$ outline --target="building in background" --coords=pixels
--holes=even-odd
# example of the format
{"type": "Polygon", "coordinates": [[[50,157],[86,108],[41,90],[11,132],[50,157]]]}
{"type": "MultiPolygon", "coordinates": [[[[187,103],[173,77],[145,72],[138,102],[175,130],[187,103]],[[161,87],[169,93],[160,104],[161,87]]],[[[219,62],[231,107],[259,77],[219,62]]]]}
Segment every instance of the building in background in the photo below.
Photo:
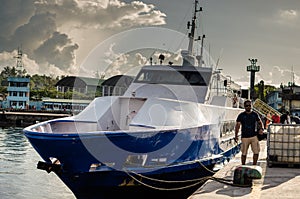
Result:
{"type": "Polygon", "coordinates": [[[266,97],[267,103],[268,105],[277,110],[281,110],[282,108],[282,102],[281,93],[281,89],[277,89],[273,91],[268,93],[266,97]]]}
{"type": "Polygon", "coordinates": [[[64,93],[70,91],[74,92],[75,91],[79,93],[85,94],[94,92],[95,94],[100,88],[101,84],[104,80],[96,78],[81,77],[71,76],[67,76],[58,81],[56,84],[57,91],[64,93]]]}
{"type": "Polygon", "coordinates": [[[102,96],[110,96],[119,95],[123,95],[127,89],[134,79],[135,78],[130,76],[124,75],[118,75],[111,77],[102,82],[101,86],[102,88],[102,96]]]}
{"type": "Polygon", "coordinates": [[[290,85],[281,87],[282,91],[281,93],[282,103],[282,109],[289,111],[292,115],[295,115],[297,113],[299,116],[300,114],[300,86],[295,85],[295,84],[290,83],[288,84],[290,85]]]}
{"type": "Polygon", "coordinates": [[[43,99],[43,104],[42,102],[43,108],[41,108],[47,111],[58,111],[71,112],[74,114],[76,114],[80,112],[89,105],[89,103],[93,100],[88,100],[70,99],[56,99],[46,98],[48,99],[43,99]]]}
{"type": "Polygon", "coordinates": [[[8,80],[7,94],[8,92],[8,94],[6,102],[8,106],[9,107],[15,109],[27,109],[29,105],[30,88],[29,84],[30,82],[30,78],[22,77],[8,77],[7,82],[8,80]]]}
{"type": "Polygon", "coordinates": [[[13,57],[17,59],[16,70],[17,74],[14,76],[9,76],[7,79],[7,85],[8,83],[7,91],[7,95],[5,103],[6,103],[5,106],[14,109],[28,109],[29,105],[30,89],[30,78],[26,77],[25,76],[26,72],[24,69],[22,59],[22,51],[19,47],[18,50],[17,56],[13,57]]]}

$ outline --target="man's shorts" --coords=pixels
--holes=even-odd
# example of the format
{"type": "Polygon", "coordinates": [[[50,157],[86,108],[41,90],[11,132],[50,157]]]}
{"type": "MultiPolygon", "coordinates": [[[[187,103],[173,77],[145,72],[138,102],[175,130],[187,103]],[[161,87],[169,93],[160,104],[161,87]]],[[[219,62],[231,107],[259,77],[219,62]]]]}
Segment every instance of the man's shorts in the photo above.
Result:
{"type": "Polygon", "coordinates": [[[252,152],[255,154],[259,154],[260,148],[259,140],[258,140],[257,136],[253,136],[255,137],[246,138],[242,138],[242,143],[241,147],[242,155],[247,155],[248,149],[250,144],[251,146],[252,152]]]}

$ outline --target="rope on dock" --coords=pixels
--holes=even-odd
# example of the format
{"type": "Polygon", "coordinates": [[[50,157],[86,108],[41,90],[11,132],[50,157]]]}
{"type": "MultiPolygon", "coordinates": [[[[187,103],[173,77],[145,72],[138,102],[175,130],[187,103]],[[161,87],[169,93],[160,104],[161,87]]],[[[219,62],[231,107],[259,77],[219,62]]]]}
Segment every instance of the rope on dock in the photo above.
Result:
{"type": "Polygon", "coordinates": [[[251,185],[247,185],[235,184],[234,185],[233,180],[226,179],[222,178],[210,177],[210,179],[224,184],[237,187],[243,187],[245,188],[253,186],[251,185]]]}
{"type": "MultiPolygon", "coordinates": [[[[208,176],[194,179],[178,181],[178,180],[171,181],[169,180],[165,180],[153,178],[137,173],[133,171],[129,171],[124,168],[123,171],[130,177],[134,180],[142,185],[143,185],[152,189],[167,191],[178,190],[186,189],[203,183],[208,180],[212,180],[231,186],[247,188],[245,187],[251,187],[251,185],[245,185],[235,184],[234,185],[233,180],[231,180],[223,178],[219,178],[211,176],[208,176]],[[190,183],[195,182],[195,183],[184,186],[172,188],[167,188],[157,187],[143,182],[142,179],[146,179],[151,181],[169,184],[176,183],[190,183]],[[139,176],[141,179],[141,180],[137,179],[138,178],[133,175],[139,176]]],[[[208,171],[212,173],[217,173],[209,169],[199,161],[198,161],[200,165],[208,171]]]]}
{"type": "Polygon", "coordinates": [[[153,189],[164,191],[168,191],[181,190],[196,186],[201,184],[208,180],[212,180],[231,186],[242,187],[244,188],[251,187],[251,185],[246,185],[234,184],[232,180],[225,179],[223,178],[219,178],[208,176],[200,178],[190,180],[178,181],[172,181],[157,179],[148,177],[131,171],[128,171],[124,169],[124,173],[125,171],[127,175],[140,184],[150,188],[153,189]],[[171,188],[164,188],[151,185],[146,183],[141,180],[137,179],[138,178],[132,175],[132,174],[136,175],[142,178],[158,182],[169,183],[182,183],[195,182],[195,183],[184,186],[171,188]]]}
{"type": "MultiPolygon", "coordinates": [[[[251,187],[251,185],[246,185],[234,184],[232,180],[227,179],[223,178],[219,178],[211,176],[207,176],[199,178],[186,180],[178,181],[179,180],[175,180],[169,181],[171,180],[165,180],[154,178],[149,177],[136,172],[127,170],[123,167],[123,171],[130,177],[134,180],[142,185],[143,185],[152,189],[167,191],[178,190],[186,189],[203,183],[208,180],[213,180],[230,186],[243,187],[251,187]],[[146,183],[141,180],[144,179],[155,182],[170,184],[175,183],[194,183],[185,186],[169,188],[164,188],[151,185],[146,183]],[[141,178],[140,180],[135,177],[136,176],[137,176],[141,178]]],[[[207,171],[213,174],[217,173],[216,172],[206,167],[201,161],[197,161],[200,165],[203,168],[207,171]]]]}

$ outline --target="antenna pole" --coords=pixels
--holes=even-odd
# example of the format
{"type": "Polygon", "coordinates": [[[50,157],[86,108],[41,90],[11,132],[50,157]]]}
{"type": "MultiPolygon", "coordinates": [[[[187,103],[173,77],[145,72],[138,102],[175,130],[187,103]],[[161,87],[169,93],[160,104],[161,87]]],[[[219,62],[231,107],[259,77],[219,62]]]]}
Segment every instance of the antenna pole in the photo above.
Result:
{"type": "Polygon", "coordinates": [[[192,20],[192,24],[188,23],[188,29],[190,25],[191,26],[191,30],[189,34],[189,40],[188,51],[191,56],[193,53],[193,46],[195,34],[196,24],[196,13],[203,10],[202,9],[201,6],[199,10],[197,9],[198,5],[198,0],[195,0],[195,4],[194,15],[192,20]]]}
{"type": "Polygon", "coordinates": [[[294,77],[295,79],[294,68],[292,65],[292,85],[295,85],[295,80],[294,77]]]}
{"type": "Polygon", "coordinates": [[[17,76],[22,76],[23,69],[23,65],[22,56],[23,56],[22,51],[20,47],[18,47],[18,49],[17,56],[13,57],[17,59],[17,63],[16,67],[17,71],[17,76]]]}
{"type": "Polygon", "coordinates": [[[205,36],[206,35],[202,35],[201,45],[200,58],[199,63],[200,61],[199,66],[202,66],[203,58],[203,50],[204,46],[203,48],[205,36]]]}
{"type": "MultiPolygon", "coordinates": [[[[189,20],[187,26],[188,30],[191,26],[191,30],[189,34],[188,35],[189,41],[188,45],[188,49],[186,50],[182,50],[181,52],[183,59],[182,67],[183,66],[194,66],[195,64],[196,58],[198,61],[198,66],[199,64],[199,55],[198,58],[193,55],[193,46],[195,39],[196,20],[197,16],[196,13],[200,11],[202,11],[202,10],[201,6],[198,10],[197,8],[198,2],[199,4],[198,0],[195,0],[195,7],[193,16],[192,21],[191,23],[189,20]]],[[[200,38],[199,36],[198,41],[200,38]]]]}

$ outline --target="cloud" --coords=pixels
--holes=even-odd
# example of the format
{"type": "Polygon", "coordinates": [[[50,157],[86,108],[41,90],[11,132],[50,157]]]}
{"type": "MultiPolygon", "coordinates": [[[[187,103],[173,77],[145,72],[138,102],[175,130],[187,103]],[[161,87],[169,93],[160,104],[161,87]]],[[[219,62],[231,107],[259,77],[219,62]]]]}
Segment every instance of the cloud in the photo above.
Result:
{"type": "Polygon", "coordinates": [[[51,37],[40,45],[34,52],[35,58],[38,62],[43,63],[47,62],[56,66],[60,66],[61,69],[66,69],[71,66],[75,64],[74,61],[75,56],[74,53],[75,50],[79,48],[77,44],[72,44],[72,42],[68,37],[66,34],[62,34],[58,32],[54,32],[51,37]],[[43,55],[47,54],[52,59],[47,59],[47,57],[43,56],[43,55]]]}
{"type": "MultiPolygon", "coordinates": [[[[4,52],[0,53],[0,58],[1,62],[0,69],[1,70],[5,69],[3,68],[7,66],[13,67],[16,67],[17,63],[17,59],[15,58],[17,55],[17,50],[15,50],[11,52],[4,52]]],[[[22,60],[24,68],[28,73],[32,73],[38,71],[39,67],[37,63],[34,60],[30,59],[26,54],[24,55],[22,60]]]]}
{"type": "Polygon", "coordinates": [[[299,19],[299,15],[297,10],[289,9],[291,10],[279,10],[276,15],[275,18],[275,22],[281,25],[287,25],[292,26],[296,24],[298,19],[299,19]]]}
{"type": "Polygon", "coordinates": [[[283,85],[287,85],[288,83],[293,81],[292,79],[294,78],[294,81],[297,81],[299,80],[299,76],[292,71],[293,70],[282,69],[278,66],[274,66],[270,74],[271,76],[271,84],[278,85],[280,85],[282,83],[283,85]]]}
{"type": "MultiPolygon", "coordinates": [[[[5,52],[12,52],[21,46],[25,55],[43,68],[47,66],[55,67],[66,72],[76,64],[76,52],[82,44],[78,43],[70,34],[75,28],[77,32],[83,32],[92,29],[97,31],[114,33],[120,30],[138,26],[161,25],[165,24],[165,14],[155,9],[154,5],[136,1],[130,3],[126,3],[119,0],[100,0],[96,1],[82,0],[29,0],[25,1],[19,0],[2,0],[0,10],[0,53],[5,52]]],[[[5,63],[0,59],[0,67],[5,63]]]]}
{"type": "Polygon", "coordinates": [[[159,57],[162,53],[165,57],[164,64],[168,64],[169,60],[177,64],[182,65],[181,49],[176,52],[168,52],[165,50],[161,50],[153,48],[137,49],[129,52],[123,53],[117,53],[114,48],[115,48],[115,44],[111,44],[108,49],[106,53],[104,53],[104,59],[107,66],[103,70],[99,71],[95,71],[95,69],[86,69],[85,67],[81,68],[82,72],[86,74],[84,75],[90,76],[93,74],[98,73],[105,74],[105,77],[108,78],[115,75],[125,74],[130,75],[136,75],[140,68],[145,65],[150,65],[150,57],[152,57],[152,64],[154,65],[159,64],[159,57]]]}
{"type": "Polygon", "coordinates": [[[293,20],[297,18],[298,16],[298,14],[296,10],[280,10],[279,13],[280,18],[284,20],[293,20]]]}
{"type": "Polygon", "coordinates": [[[127,64],[128,64],[128,59],[129,55],[125,54],[121,54],[117,53],[114,52],[113,48],[115,45],[116,44],[112,44],[109,48],[109,51],[105,53],[105,62],[106,62],[108,66],[105,72],[104,73],[106,77],[110,77],[116,75],[124,74],[125,71],[124,70],[123,72],[121,67],[127,64]]]}
{"type": "Polygon", "coordinates": [[[45,1],[40,1],[35,4],[38,11],[43,13],[47,12],[51,13],[55,13],[58,21],[58,26],[62,26],[68,23],[75,27],[80,28],[83,26],[90,28],[90,27],[102,29],[109,28],[120,28],[137,26],[144,25],[142,26],[153,25],[161,25],[165,24],[165,19],[166,15],[158,10],[155,10],[155,6],[151,4],[146,4],[140,1],[134,1],[130,3],[125,3],[121,1],[117,0],[103,1],[91,1],[87,0],[83,1],[67,0],[59,0],[55,1],[47,0],[43,0],[45,1]]]}
{"type": "MultiPolygon", "coordinates": [[[[278,87],[282,84],[284,85],[288,85],[288,82],[292,82],[294,78],[294,82],[298,83],[300,79],[299,74],[296,73],[291,70],[285,69],[280,68],[282,67],[277,66],[273,66],[271,70],[269,70],[265,71],[264,68],[259,72],[255,74],[255,84],[256,84],[262,80],[263,80],[265,85],[272,85],[278,87]]],[[[237,77],[239,78],[234,78],[236,82],[243,86],[244,87],[250,87],[250,73],[247,73],[249,74],[242,76],[237,77]]]]}
{"type": "Polygon", "coordinates": [[[0,39],[1,37],[5,37],[8,35],[12,35],[16,28],[21,25],[28,22],[28,21],[34,12],[35,9],[34,4],[34,0],[25,0],[27,1],[19,0],[3,0],[1,1],[0,12],[0,28],[1,26],[0,33],[0,39]]]}

